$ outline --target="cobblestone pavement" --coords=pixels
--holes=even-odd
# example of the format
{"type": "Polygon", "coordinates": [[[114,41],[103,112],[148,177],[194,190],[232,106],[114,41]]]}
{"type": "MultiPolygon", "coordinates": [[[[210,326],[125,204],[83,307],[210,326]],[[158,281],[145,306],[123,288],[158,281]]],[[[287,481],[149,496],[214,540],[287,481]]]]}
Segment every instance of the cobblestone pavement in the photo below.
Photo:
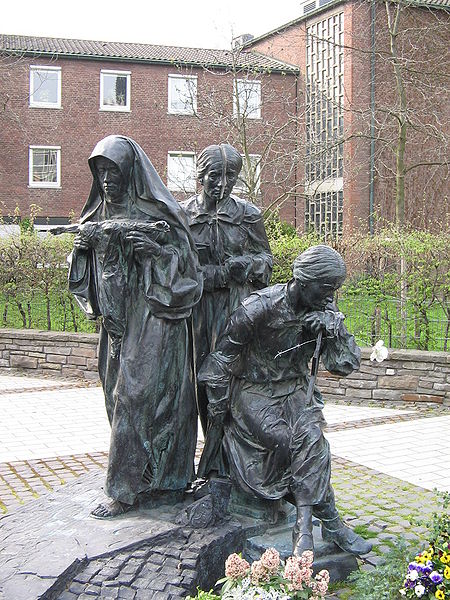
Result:
{"type": "MultiPolygon", "coordinates": [[[[450,455],[450,409],[432,404],[401,405],[385,402],[372,406],[361,403],[349,405],[342,403],[326,406],[325,415],[328,422],[327,434],[333,453],[332,478],[340,511],[350,525],[373,538],[374,549],[365,559],[364,568],[374,568],[398,536],[417,544],[424,537],[425,529],[411,523],[410,517],[426,519],[438,506],[432,487],[438,483],[442,489],[450,489],[450,481],[441,475],[443,457],[450,455]],[[434,479],[425,481],[424,474],[432,471],[434,479]],[[420,440],[419,433],[424,432],[425,438],[420,440]],[[393,457],[393,447],[399,450],[393,457]]],[[[0,409],[7,417],[2,420],[1,438],[7,440],[0,453],[0,511],[7,512],[59,487],[84,473],[104,470],[107,462],[107,425],[100,389],[82,386],[74,388],[75,383],[57,379],[26,378],[0,374],[0,409]],[[72,444],[80,442],[80,433],[76,424],[78,417],[84,423],[84,431],[92,426],[90,445],[86,438],[78,447],[72,444]],[[42,433],[45,444],[49,438],[58,438],[58,445],[30,449],[42,433]],[[45,414],[45,428],[40,430],[36,423],[45,414]],[[31,410],[36,417],[23,424],[31,410]],[[97,447],[92,442],[92,437],[102,444],[97,447]],[[71,451],[74,447],[82,450],[71,451]]],[[[61,598],[87,598],[95,596],[86,582],[73,580],[75,584],[86,584],[76,597],[70,587],[61,598]]],[[[127,598],[128,593],[111,584],[109,592],[103,591],[101,597],[127,598]]],[[[100,564],[98,573],[110,567],[107,562],[100,564]]],[[[129,598],[153,597],[142,593],[129,598]]],[[[151,575],[139,572],[136,577],[151,575]]],[[[200,442],[197,454],[202,450],[200,442]]]]}

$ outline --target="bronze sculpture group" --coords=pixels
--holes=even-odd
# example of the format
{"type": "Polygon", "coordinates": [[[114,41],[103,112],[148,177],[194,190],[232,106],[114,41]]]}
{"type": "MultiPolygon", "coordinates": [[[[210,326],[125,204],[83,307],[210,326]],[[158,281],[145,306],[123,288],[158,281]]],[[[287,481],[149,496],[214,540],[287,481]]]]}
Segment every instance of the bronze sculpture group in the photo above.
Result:
{"type": "Polygon", "coordinates": [[[308,363],[317,349],[327,370],[345,376],[359,367],[360,353],[332,299],[344,280],[346,268],[340,255],[326,245],[310,248],[295,260],[291,282],[270,287],[272,258],[260,211],[254,205],[231,194],[243,164],[239,153],[229,144],[208,146],[198,157],[198,178],[203,188],[200,194],[180,203],[172,197],[141,148],[130,138],[111,135],[98,143],[88,161],[93,175],[92,190],[82,212],[71,258],[69,286],[88,318],[102,317],[99,347],[99,371],[111,428],[111,439],[105,491],[110,500],[91,511],[95,518],[111,518],[134,508],[143,494],[164,501],[174,493],[185,491],[193,480],[198,415],[207,437],[198,475],[206,478],[218,475],[253,497],[271,501],[283,498],[296,506],[297,514],[293,537],[294,553],[313,549],[312,515],[321,520],[323,537],[358,555],[370,551],[370,545],[342,523],[336,509],[330,480],[331,462],[329,446],[323,434],[322,398],[309,373],[308,363]]]}

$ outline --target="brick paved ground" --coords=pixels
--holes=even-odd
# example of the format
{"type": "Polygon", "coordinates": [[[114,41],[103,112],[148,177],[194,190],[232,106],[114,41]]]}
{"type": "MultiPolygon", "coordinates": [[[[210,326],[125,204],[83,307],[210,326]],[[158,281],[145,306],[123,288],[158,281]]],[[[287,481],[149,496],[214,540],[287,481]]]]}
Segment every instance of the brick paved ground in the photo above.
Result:
{"type": "MultiPolygon", "coordinates": [[[[367,532],[373,537],[374,549],[366,558],[362,568],[374,568],[382,559],[384,554],[399,537],[418,544],[424,537],[424,528],[411,524],[410,517],[427,518],[437,507],[435,494],[431,491],[358,463],[358,452],[353,450],[352,460],[333,455],[333,484],[341,513],[352,526],[358,526],[361,532],[367,532]]],[[[104,451],[66,454],[45,458],[6,461],[0,464],[0,511],[6,513],[52,491],[57,490],[65,483],[76,480],[81,474],[99,472],[105,469],[107,461],[106,447],[104,451]]],[[[450,412],[449,408],[435,405],[400,405],[387,402],[376,404],[377,412],[372,407],[362,402],[350,406],[342,402],[330,412],[328,431],[333,451],[333,436],[351,435],[353,429],[365,433],[382,431],[384,427],[398,424],[398,432],[404,425],[419,423],[439,428],[439,423],[447,423],[450,412]]],[[[59,391],[61,400],[66,393],[74,394],[69,389],[75,383],[49,379],[34,381],[19,378],[8,381],[0,398],[17,394],[46,392],[46,398],[52,397],[59,391]]],[[[159,596],[144,594],[132,596],[114,584],[106,585],[100,596],[86,585],[77,596],[82,600],[91,597],[144,598],[169,598],[168,594],[159,596]]],[[[415,455],[406,455],[403,460],[410,466],[420,462],[415,455]]],[[[140,567],[134,573],[137,579],[151,576],[140,567]]],[[[439,440],[444,454],[450,436],[444,435],[439,440]]],[[[99,566],[99,573],[108,572],[112,565],[107,561],[99,566]]],[[[142,564],[148,562],[148,549],[141,548],[142,564]]],[[[133,554],[122,563],[123,568],[129,570],[129,560],[138,558],[133,554]]],[[[75,597],[70,585],[62,599],[75,597]]],[[[426,462],[427,458],[425,448],[421,447],[416,450],[426,462]]],[[[74,580],[75,584],[84,584],[74,580]]]]}

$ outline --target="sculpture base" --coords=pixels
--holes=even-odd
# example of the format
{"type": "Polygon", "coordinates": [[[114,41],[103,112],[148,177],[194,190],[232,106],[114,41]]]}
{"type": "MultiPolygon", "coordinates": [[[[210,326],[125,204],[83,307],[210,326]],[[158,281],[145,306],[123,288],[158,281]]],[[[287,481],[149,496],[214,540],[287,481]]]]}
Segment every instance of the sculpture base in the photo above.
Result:
{"type": "MultiPolygon", "coordinates": [[[[204,529],[197,529],[176,523],[176,516],[187,507],[191,499],[177,504],[142,508],[108,520],[98,520],[89,516],[92,509],[103,500],[101,490],[104,472],[85,474],[53,493],[33,501],[21,508],[0,517],[0,597],[10,600],[74,600],[89,597],[176,600],[195,594],[197,587],[208,590],[223,576],[225,560],[229,554],[245,550],[247,557],[257,559],[266,548],[275,546],[284,558],[292,553],[292,514],[286,514],[284,524],[267,528],[267,521],[253,519],[248,516],[226,520],[204,529]]],[[[321,542],[316,533],[317,558],[315,568],[329,570],[333,580],[345,578],[350,570],[357,568],[356,559],[338,551],[334,545],[321,542]]],[[[176,500],[176,495],[164,499],[171,503],[176,500]]]]}
{"type": "MultiPolygon", "coordinates": [[[[313,533],[314,543],[314,563],[313,568],[315,574],[323,569],[327,569],[330,574],[330,580],[332,583],[345,580],[350,573],[358,569],[358,564],[355,556],[343,551],[331,542],[327,542],[322,539],[319,522],[314,521],[313,533]]],[[[244,548],[243,555],[249,562],[259,559],[262,553],[269,548],[274,548],[279,552],[283,561],[292,555],[292,534],[293,522],[275,526],[269,527],[264,533],[247,539],[244,548]]]]}

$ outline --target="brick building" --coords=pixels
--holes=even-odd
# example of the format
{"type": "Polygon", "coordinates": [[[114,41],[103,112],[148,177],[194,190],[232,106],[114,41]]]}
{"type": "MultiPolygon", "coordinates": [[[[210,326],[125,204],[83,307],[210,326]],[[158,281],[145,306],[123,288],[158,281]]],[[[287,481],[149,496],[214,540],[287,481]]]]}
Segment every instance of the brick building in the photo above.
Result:
{"type": "Polygon", "coordinates": [[[193,193],[197,185],[193,176],[196,154],[206,145],[228,140],[245,155],[243,178],[236,192],[262,205],[279,207],[281,216],[298,227],[340,234],[358,228],[374,230],[383,218],[394,219],[397,210],[401,219],[419,226],[445,221],[448,210],[448,151],[449,113],[448,92],[450,0],[304,0],[299,6],[300,17],[256,38],[242,35],[241,46],[234,52],[146,45],[0,35],[0,68],[1,136],[4,150],[0,159],[0,200],[10,213],[17,205],[24,216],[32,203],[41,207],[40,222],[59,221],[79,212],[91,184],[86,158],[97,141],[112,132],[131,136],[140,143],[171,190],[179,198],[193,193]],[[397,191],[404,190],[404,207],[397,191]]]}
{"type": "MultiPolygon", "coordinates": [[[[97,141],[110,134],[122,134],[133,138],[143,147],[160,175],[177,198],[193,194],[198,186],[195,177],[195,155],[208,144],[228,141],[244,152],[242,141],[246,143],[246,156],[255,167],[265,152],[265,169],[255,168],[260,177],[255,186],[255,200],[287,196],[282,185],[294,186],[293,176],[278,184],[275,171],[285,159],[277,143],[266,153],[268,131],[285,127],[286,111],[295,112],[298,68],[253,51],[224,51],[150,45],[2,35],[0,39],[0,79],[2,151],[0,161],[0,209],[4,217],[12,214],[17,206],[21,216],[28,216],[33,205],[40,207],[36,221],[40,227],[66,221],[70,215],[79,215],[93,181],[86,161],[97,141]],[[237,110],[245,112],[249,135],[243,140],[237,127],[237,110]]],[[[283,216],[290,221],[295,219],[294,201],[290,195],[283,205],[283,216]]],[[[246,195],[247,170],[243,168],[243,179],[238,184],[238,193],[246,195]]],[[[283,151],[289,142],[285,136],[282,142],[283,151]]]]}
{"type": "Polygon", "coordinates": [[[297,211],[304,216],[305,225],[323,231],[341,232],[359,227],[375,229],[382,219],[394,220],[397,204],[396,189],[404,187],[404,214],[398,219],[422,227],[434,222],[448,226],[449,125],[448,78],[450,67],[450,1],[445,0],[305,0],[299,6],[300,17],[246,43],[245,47],[288,62],[300,68],[299,106],[305,110],[304,129],[305,157],[304,174],[304,193],[298,197],[297,211]]]}

